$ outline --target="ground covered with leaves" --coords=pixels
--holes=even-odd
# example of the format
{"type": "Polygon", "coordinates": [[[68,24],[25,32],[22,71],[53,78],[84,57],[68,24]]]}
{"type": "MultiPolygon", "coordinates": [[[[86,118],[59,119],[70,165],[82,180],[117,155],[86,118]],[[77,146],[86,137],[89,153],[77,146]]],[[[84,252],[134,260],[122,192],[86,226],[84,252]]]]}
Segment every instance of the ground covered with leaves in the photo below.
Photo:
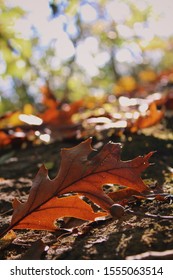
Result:
{"type": "MultiPolygon", "coordinates": [[[[106,143],[111,140],[115,142],[121,142],[123,146],[121,158],[124,160],[128,160],[140,155],[144,155],[152,151],[156,151],[149,161],[154,163],[143,172],[142,177],[145,183],[152,189],[157,191],[159,195],[147,198],[148,199],[131,197],[125,207],[125,215],[119,219],[115,219],[109,216],[105,219],[100,220],[88,223],[80,223],[80,220],[72,219],[66,219],[59,221],[60,229],[54,232],[33,230],[15,230],[7,240],[0,243],[0,259],[124,259],[173,259],[173,219],[172,221],[173,211],[172,197],[173,191],[173,136],[172,125],[173,117],[163,119],[161,123],[151,128],[145,129],[135,134],[123,135],[123,137],[112,136],[103,140],[93,139],[93,147],[99,149],[106,143]]],[[[55,142],[47,145],[29,146],[24,149],[11,149],[1,152],[0,163],[0,183],[1,199],[0,206],[1,222],[1,231],[9,225],[12,213],[12,201],[16,197],[26,201],[34,177],[43,162],[48,169],[50,178],[55,178],[60,164],[60,158],[59,153],[62,147],[72,147],[80,142],[76,140],[71,141],[55,142]]]]}

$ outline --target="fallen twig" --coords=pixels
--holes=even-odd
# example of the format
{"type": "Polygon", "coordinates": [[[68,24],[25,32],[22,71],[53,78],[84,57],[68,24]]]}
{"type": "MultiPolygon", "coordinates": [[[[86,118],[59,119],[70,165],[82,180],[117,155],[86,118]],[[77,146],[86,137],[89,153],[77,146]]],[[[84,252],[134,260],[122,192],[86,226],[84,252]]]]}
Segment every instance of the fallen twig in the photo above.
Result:
{"type": "Polygon", "coordinates": [[[158,213],[157,215],[148,213],[142,213],[138,211],[134,211],[129,209],[124,210],[127,212],[125,213],[132,214],[138,216],[147,217],[147,218],[162,219],[173,219],[173,216],[159,215],[158,213]]]}
{"type": "Polygon", "coordinates": [[[160,251],[162,252],[154,251],[149,251],[139,254],[126,257],[126,260],[141,260],[153,259],[157,260],[155,259],[160,259],[164,260],[162,259],[172,260],[173,258],[173,250],[168,250],[164,251],[160,251]]]}

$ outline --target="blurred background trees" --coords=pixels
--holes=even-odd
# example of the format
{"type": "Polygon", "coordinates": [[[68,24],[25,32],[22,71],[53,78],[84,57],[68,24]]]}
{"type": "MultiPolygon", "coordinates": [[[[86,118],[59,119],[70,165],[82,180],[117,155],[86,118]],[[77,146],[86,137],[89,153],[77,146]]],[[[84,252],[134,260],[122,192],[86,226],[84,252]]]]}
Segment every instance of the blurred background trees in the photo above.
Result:
{"type": "Polygon", "coordinates": [[[48,85],[58,100],[73,101],[85,98],[100,97],[111,94],[118,95],[126,91],[130,92],[135,90],[139,81],[152,83],[160,72],[172,69],[173,59],[173,32],[171,28],[172,12],[172,5],[171,0],[159,1],[123,0],[100,0],[96,1],[88,0],[81,1],[77,0],[59,0],[24,1],[0,0],[0,114],[10,110],[21,109],[26,104],[39,104],[41,97],[41,87],[48,85]]]}

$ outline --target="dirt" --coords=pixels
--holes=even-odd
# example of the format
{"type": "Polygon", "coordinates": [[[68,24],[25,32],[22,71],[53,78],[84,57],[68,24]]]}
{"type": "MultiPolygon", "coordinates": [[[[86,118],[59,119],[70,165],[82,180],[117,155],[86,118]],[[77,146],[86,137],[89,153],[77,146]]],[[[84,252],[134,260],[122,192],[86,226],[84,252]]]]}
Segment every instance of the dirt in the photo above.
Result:
{"type": "MultiPolygon", "coordinates": [[[[109,139],[99,140],[93,139],[93,143],[94,147],[101,146],[109,140],[116,142],[122,142],[123,146],[122,153],[122,160],[128,160],[140,155],[144,155],[151,151],[157,151],[152,157],[152,162],[156,164],[151,166],[141,175],[145,182],[153,189],[159,186],[162,193],[168,193],[168,195],[164,200],[158,199],[143,200],[131,199],[129,203],[126,207],[125,215],[118,220],[111,218],[77,226],[70,230],[63,229],[55,232],[24,230],[15,230],[16,236],[10,241],[0,243],[0,259],[26,259],[30,258],[35,259],[109,259],[118,259],[123,260],[132,256],[132,258],[143,258],[143,253],[148,252],[148,259],[165,258],[161,252],[169,252],[166,257],[173,260],[173,220],[168,216],[173,216],[173,205],[172,201],[173,189],[173,135],[172,124],[173,118],[167,118],[160,124],[150,129],[147,129],[137,134],[122,136],[121,137],[113,136],[109,139]],[[37,254],[29,254],[36,247],[37,254]],[[155,253],[150,252],[159,252],[157,257],[155,253]],[[134,212],[129,213],[129,209],[134,212]]],[[[1,232],[10,222],[12,211],[12,202],[15,197],[22,201],[26,200],[34,177],[43,162],[49,170],[49,176],[52,178],[56,175],[60,162],[59,152],[62,147],[72,147],[80,141],[65,141],[63,142],[55,142],[49,145],[29,146],[24,149],[13,148],[0,151],[0,187],[1,193],[0,208],[1,232]]]]}

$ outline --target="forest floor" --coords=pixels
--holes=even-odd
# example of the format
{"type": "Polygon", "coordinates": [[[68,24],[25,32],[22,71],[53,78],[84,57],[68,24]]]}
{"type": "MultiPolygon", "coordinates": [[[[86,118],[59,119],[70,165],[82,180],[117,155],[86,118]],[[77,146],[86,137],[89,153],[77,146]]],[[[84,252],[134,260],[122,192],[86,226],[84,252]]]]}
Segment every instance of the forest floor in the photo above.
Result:
{"type": "MultiPolygon", "coordinates": [[[[27,230],[15,230],[16,238],[12,241],[0,247],[0,259],[59,259],[63,260],[74,259],[88,259],[92,260],[97,259],[117,259],[121,260],[130,259],[173,259],[173,220],[167,216],[173,216],[173,205],[172,201],[173,191],[173,127],[172,129],[173,117],[164,119],[160,124],[152,128],[143,130],[141,133],[126,136],[121,139],[115,137],[98,141],[94,138],[93,146],[101,145],[110,140],[117,142],[121,141],[123,145],[121,159],[124,160],[129,160],[139,155],[144,155],[151,151],[157,151],[150,160],[154,163],[141,175],[145,182],[151,187],[159,186],[162,192],[170,194],[165,200],[145,200],[143,201],[131,200],[130,207],[135,213],[126,213],[121,219],[117,220],[110,218],[104,220],[96,221],[87,225],[83,231],[81,226],[76,230],[71,231],[61,230],[54,232],[27,230]],[[36,244],[39,253],[36,255],[32,253],[34,249],[33,244],[36,244]],[[39,242],[40,238],[47,245],[45,251],[39,242]],[[146,217],[144,213],[156,215],[154,217],[146,217]],[[162,219],[159,215],[167,217],[162,219]]],[[[50,178],[54,178],[60,163],[60,158],[59,153],[61,148],[74,146],[80,142],[74,141],[66,141],[62,142],[55,142],[48,145],[32,146],[22,149],[0,150],[0,215],[1,229],[7,226],[10,222],[12,211],[12,202],[15,197],[24,202],[28,195],[33,179],[42,163],[45,163],[49,170],[49,174],[50,178]]]]}

